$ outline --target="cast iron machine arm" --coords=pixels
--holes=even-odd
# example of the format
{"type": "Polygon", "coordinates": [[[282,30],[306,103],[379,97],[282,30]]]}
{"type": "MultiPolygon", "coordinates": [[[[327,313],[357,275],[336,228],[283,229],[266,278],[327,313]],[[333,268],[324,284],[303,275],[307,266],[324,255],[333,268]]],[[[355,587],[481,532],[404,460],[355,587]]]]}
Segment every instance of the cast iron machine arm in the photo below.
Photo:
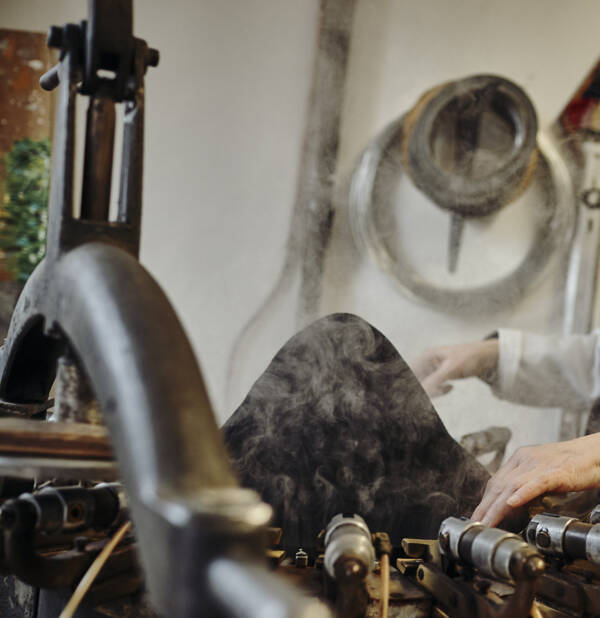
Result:
{"type": "MultiPolygon", "coordinates": [[[[49,44],[60,49],[60,63],[41,79],[45,88],[59,87],[46,256],[27,282],[11,320],[8,336],[0,355],[0,397],[8,402],[29,403],[45,401],[55,376],[58,356],[67,354],[76,359],[97,398],[112,439],[120,473],[126,487],[148,589],[158,611],[166,616],[263,616],[269,606],[276,616],[324,616],[322,608],[277,582],[259,565],[265,550],[264,531],[272,510],[252,491],[239,488],[229,463],[220,432],[216,425],[199,368],[183,329],[163,292],[138,261],[141,211],[144,101],[144,76],[147,66],[158,64],[158,53],[132,34],[132,0],[89,0],[89,21],[50,29],[49,44]],[[75,103],[78,92],[89,96],[81,213],[75,217],[73,199],[75,103]],[[123,149],[118,214],[114,221],[108,219],[116,102],[125,104],[123,149]]],[[[10,541],[11,529],[5,529],[5,542],[10,541]]]]}

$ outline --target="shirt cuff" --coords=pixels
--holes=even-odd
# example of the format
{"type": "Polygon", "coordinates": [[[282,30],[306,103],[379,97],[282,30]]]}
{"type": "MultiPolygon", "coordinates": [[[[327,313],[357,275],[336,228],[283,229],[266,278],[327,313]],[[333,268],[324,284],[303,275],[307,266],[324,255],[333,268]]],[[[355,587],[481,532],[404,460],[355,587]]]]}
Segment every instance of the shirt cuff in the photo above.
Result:
{"type": "Polygon", "coordinates": [[[498,364],[496,384],[494,390],[498,396],[504,398],[510,395],[514,390],[518,375],[522,354],[522,341],[523,337],[521,331],[508,329],[498,329],[498,364]]]}

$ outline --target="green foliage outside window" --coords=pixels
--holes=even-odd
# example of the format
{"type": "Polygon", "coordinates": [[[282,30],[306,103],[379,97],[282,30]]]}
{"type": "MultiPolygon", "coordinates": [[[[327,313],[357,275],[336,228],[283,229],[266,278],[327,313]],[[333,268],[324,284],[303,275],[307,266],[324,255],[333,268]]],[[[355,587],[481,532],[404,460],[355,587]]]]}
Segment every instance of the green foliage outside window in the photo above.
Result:
{"type": "Polygon", "coordinates": [[[45,252],[47,221],[47,208],[49,193],[50,163],[50,140],[38,140],[24,139],[15,142],[6,157],[6,169],[3,207],[0,214],[0,248],[5,254],[5,269],[12,272],[17,281],[25,281],[43,257],[45,252]]]}

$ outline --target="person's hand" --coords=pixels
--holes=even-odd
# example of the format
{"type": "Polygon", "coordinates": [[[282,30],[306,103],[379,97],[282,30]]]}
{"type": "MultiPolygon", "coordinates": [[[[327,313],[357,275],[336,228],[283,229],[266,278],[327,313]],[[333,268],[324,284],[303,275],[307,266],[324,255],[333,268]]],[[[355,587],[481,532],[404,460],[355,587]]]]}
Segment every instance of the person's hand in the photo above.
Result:
{"type": "Polygon", "coordinates": [[[552,492],[563,493],[600,487],[600,432],[568,441],[520,448],[512,456],[488,481],[482,500],[473,513],[471,519],[479,521],[488,526],[495,526],[513,513],[514,509],[524,505],[542,494],[552,492]]]}
{"type": "Polygon", "coordinates": [[[413,371],[427,393],[431,398],[445,394],[451,390],[452,386],[446,382],[449,380],[476,377],[489,381],[496,371],[498,360],[498,339],[489,339],[481,341],[433,348],[424,353],[411,364],[413,371]]]}

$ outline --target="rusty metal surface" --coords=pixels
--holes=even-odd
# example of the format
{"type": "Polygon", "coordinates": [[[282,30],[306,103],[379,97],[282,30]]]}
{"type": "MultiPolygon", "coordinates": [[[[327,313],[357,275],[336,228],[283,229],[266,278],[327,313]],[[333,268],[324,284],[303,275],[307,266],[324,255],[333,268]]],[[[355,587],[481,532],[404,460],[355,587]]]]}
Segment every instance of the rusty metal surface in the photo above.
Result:
{"type": "MultiPolygon", "coordinates": [[[[146,595],[135,594],[137,595],[127,595],[115,600],[96,605],[85,599],[75,614],[75,618],[159,618],[158,614],[153,610],[146,595]]],[[[71,595],[71,590],[54,591],[41,590],[39,596],[39,603],[36,618],[56,618],[64,608],[71,595]]]]}
{"type": "Polygon", "coordinates": [[[87,116],[87,128],[83,182],[82,187],[81,217],[86,220],[107,221],[109,217],[110,192],[112,172],[116,114],[115,109],[115,102],[109,97],[95,96],[90,99],[87,116]]]}
{"type": "Polygon", "coordinates": [[[37,610],[38,600],[38,591],[34,588],[22,582],[11,576],[0,576],[0,615],[3,618],[38,618],[37,610]]]}
{"type": "Polygon", "coordinates": [[[97,400],[77,360],[65,354],[58,359],[57,366],[57,373],[55,387],[55,404],[53,412],[48,421],[85,423],[95,425],[102,425],[102,417],[97,400]]]}
{"type": "MultiPolygon", "coordinates": [[[[105,484],[90,488],[72,486],[63,488],[47,487],[41,491],[25,494],[3,503],[0,516],[3,532],[0,566],[3,572],[13,574],[17,579],[5,581],[9,591],[14,587],[22,591],[24,582],[30,586],[43,589],[42,595],[48,600],[65,596],[59,590],[70,593],[88,567],[110,539],[100,531],[121,525],[124,515],[119,486],[105,484]],[[47,590],[59,588],[55,595],[47,590]]],[[[89,591],[86,604],[89,608],[138,594],[143,587],[137,557],[137,550],[132,537],[128,536],[111,554],[89,591]]],[[[25,612],[25,599],[22,593],[16,605],[22,605],[25,612]]]]}
{"type": "Polygon", "coordinates": [[[2,401],[0,401],[0,419],[4,416],[13,417],[31,418],[34,417],[38,418],[43,415],[45,417],[48,409],[52,407],[54,403],[54,399],[50,399],[41,403],[17,403],[2,401]]]}

